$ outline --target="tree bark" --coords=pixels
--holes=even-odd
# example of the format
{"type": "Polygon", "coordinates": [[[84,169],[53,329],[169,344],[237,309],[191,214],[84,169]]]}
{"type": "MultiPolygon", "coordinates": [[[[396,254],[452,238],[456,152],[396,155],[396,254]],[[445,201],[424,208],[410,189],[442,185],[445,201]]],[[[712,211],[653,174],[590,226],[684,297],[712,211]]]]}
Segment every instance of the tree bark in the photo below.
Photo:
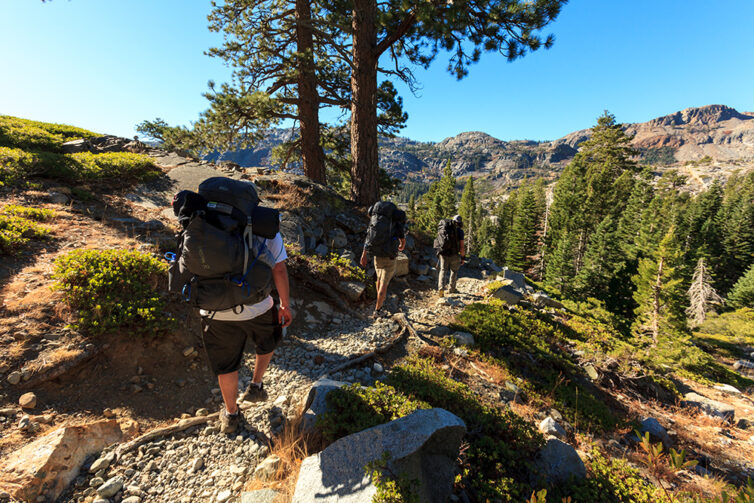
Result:
{"type": "Polygon", "coordinates": [[[323,150],[320,144],[320,127],[318,114],[319,108],[319,97],[316,85],[316,77],[313,57],[314,47],[311,20],[311,9],[309,0],[296,0],[295,4],[297,47],[300,54],[297,79],[298,95],[298,113],[300,121],[301,144],[304,174],[312,180],[319,183],[326,184],[326,179],[323,150]]]}
{"type": "Polygon", "coordinates": [[[376,0],[354,0],[352,16],[353,40],[353,68],[351,76],[352,103],[351,108],[351,153],[352,157],[351,178],[351,199],[361,205],[371,205],[379,199],[379,177],[376,98],[377,92],[377,67],[378,63],[376,17],[377,11],[376,0]]]}

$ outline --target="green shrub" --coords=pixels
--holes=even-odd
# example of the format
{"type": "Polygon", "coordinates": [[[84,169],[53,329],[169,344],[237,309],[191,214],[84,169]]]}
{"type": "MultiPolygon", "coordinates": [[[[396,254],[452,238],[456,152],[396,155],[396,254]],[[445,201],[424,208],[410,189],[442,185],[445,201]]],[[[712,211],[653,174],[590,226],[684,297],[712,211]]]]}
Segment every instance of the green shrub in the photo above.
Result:
{"type": "Polygon", "coordinates": [[[543,438],[529,423],[509,410],[503,411],[483,404],[468,386],[447,377],[431,360],[412,358],[407,362],[394,368],[386,380],[389,385],[412,398],[449,411],[462,418],[467,425],[469,446],[465,453],[460,483],[470,485],[480,500],[522,501],[529,491],[528,476],[535,453],[543,444],[543,438]]]}
{"type": "MultiPolygon", "coordinates": [[[[587,478],[562,489],[562,496],[570,496],[575,503],[670,503],[662,490],[646,481],[638,470],[632,467],[624,459],[608,459],[595,447],[586,461],[587,473],[587,478]]],[[[560,501],[557,497],[551,501],[560,501]]]]}
{"type": "Polygon", "coordinates": [[[40,210],[12,205],[3,208],[0,212],[0,255],[14,255],[18,253],[33,239],[42,239],[47,237],[50,232],[48,228],[37,224],[34,220],[44,220],[48,210],[40,210]],[[41,214],[35,212],[41,212],[41,214]]]}
{"type": "Polygon", "coordinates": [[[8,116],[0,116],[0,147],[8,147],[42,151],[59,152],[61,144],[74,139],[96,137],[96,133],[72,126],[34,121],[8,116]]]}
{"type": "Polygon", "coordinates": [[[63,154],[48,152],[29,152],[19,149],[0,147],[0,185],[15,185],[25,181],[31,176],[44,176],[68,182],[122,181],[126,182],[147,180],[159,175],[160,171],[153,163],[149,156],[125,152],[93,154],[88,152],[73,154],[63,154]]]}
{"type": "Polygon", "coordinates": [[[426,409],[431,407],[424,402],[413,400],[390,386],[377,382],[374,388],[362,388],[360,384],[355,384],[331,391],[327,396],[328,412],[318,418],[318,426],[323,433],[323,437],[328,443],[337,439],[408,415],[419,409],[426,409]]]}
{"type": "Polygon", "coordinates": [[[166,265],[158,259],[146,253],[129,250],[76,250],[56,259],[54,278],[58,281],[56,287],[64,291],[63,300],[77,313],[74,325],[90,334],[99,334],[113,329],[126,328],[137,334],[160,334],[173,326],[175,320],[164,311],[166,303],[161,286],[166,276],[166,265]]]}
{"type": "Polygon", "coordinates": [[[611,429],[618,425],[618,420],[600,397],[595,395],[591,390],[584,390],[579,383],[584,379],[584,373],[561,348],[568,340],[561,326],[530,311],[509,311],[503,303],[494,300],[486,304],[471,304],[459,315],[458,322],[464,330],[472,333],[483,352],[511,373],[524,379],[526,389],[536,397],[550,396],[568,420],[578,426],[585,425],[598,430],[611,429]]]}
{"type": "Polygon", "coordinates": [[[20,217],[40,222],[49,221],[57,215],[54,210],[30,207],[12,204],[4,206],[0,210],[0,214],[20,217]]]}

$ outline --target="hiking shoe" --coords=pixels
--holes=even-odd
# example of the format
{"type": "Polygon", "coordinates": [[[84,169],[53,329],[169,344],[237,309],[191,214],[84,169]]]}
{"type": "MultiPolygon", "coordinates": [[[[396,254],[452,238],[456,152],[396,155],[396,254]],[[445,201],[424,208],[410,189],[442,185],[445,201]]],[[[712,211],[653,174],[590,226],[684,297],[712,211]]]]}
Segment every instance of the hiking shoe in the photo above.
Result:
{"type": "Polygon", "coordinates": [[[235,414],[229,414],[224,406],[219,415],[220,427],[220,431],[227,434],[234,433],[238,428],[240,420],[240,412],[236,412],[235,414]]]}
{"type": "Polygon", "coordinates": [[[376,310],[372,313],[371,318],[376,319],[384,318],[388,316],[388,314],[383,307],[378,310],[376,310]]]}
{"type": "Polygon", "coordinates": [[[449,294],[454,294],[458,293],[458,290],[455,288],[450,288],[448,291],[449,294]]]}
{"type": "Polygon", "coordinates": [[[263,383],[258,386],[251,382],[241,397],[241,401],[254,402],[259,402],[266,401],[268,397],[266,390],[264,388],[263,383]]]}

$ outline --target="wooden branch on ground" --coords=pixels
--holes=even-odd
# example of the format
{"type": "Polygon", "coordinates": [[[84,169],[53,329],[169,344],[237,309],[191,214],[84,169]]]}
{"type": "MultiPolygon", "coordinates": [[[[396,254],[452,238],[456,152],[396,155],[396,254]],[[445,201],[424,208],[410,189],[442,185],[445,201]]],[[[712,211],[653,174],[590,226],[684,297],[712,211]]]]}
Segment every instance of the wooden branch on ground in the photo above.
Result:
{"type": "Polygon", "coordinates": [[[97,356],[104,350],[101,345],[90,351],[83,351],[73,358],[62,362],[56,363],[54,367],[45,372],[36,373],[27,381],[21,384],[21,388],[29,388],[36,387],[43,383],[57,378],[91,360],[97,356]]]}
{"type": "Polygon", "coordinates": [[[319,377],[321,378],[330,375],[370,359],[388,351],[408,333],[413,336],[418,336],[412,325],[408,321],[404,313],[397,313],[391,318],[400,324],[402,328],[398,335],[381,345],[368,352],[353,355],[344,362],[330,369],[319,377]]]}
{"type": "Polygon", "coordinates": [[[300,276],[303,281],[317,291],[326,295],[343,311],[359,319],[364,320],[364,316],[351,308],[330,285],[325,282],[317,280],[312,276],[306,272],[302,271],[298,271],[296,276],[300,276]]]}
{"type": "Polygon", "coordinates": [[[140,446],[154,439],[188,429],[194,426],[201,425],[219,417],[219,411],[208,415],[182,419],[175,424],[165,427],[152,430],[126,443],[121,445],[114,450],[118,459],[124,454],[138,448],[140,446]]]}

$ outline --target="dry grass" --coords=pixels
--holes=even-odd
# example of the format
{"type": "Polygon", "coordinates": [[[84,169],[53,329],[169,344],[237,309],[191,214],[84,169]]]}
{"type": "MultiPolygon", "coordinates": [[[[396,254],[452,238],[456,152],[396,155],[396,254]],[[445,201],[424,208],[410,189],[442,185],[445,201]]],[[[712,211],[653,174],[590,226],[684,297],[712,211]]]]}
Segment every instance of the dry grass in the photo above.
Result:
{"type": "Polygon", "coordinates": [[[278,456],[281,461],[279,468],[271,480],[265,481],[255,478],[246,485],[245,490],[249,491],[270,488],[280,493],[274,503],[287,503],[292,500],[301,464],[309,454],[309,450],[306,439],[300,432],[301,415],[294,420],[285,423],[282,433],[273,439],[270,454],[278,456]]]}
{"type": "Polygon", "coordinates": [[[267,194],[267,198],[276,202],[278,207],[288,209],[297,208],[309,206],[313,195],[311,190],[298,187],[297,185],[281,181],[273,181],[270,188],[276,193],[267,194]]]}

